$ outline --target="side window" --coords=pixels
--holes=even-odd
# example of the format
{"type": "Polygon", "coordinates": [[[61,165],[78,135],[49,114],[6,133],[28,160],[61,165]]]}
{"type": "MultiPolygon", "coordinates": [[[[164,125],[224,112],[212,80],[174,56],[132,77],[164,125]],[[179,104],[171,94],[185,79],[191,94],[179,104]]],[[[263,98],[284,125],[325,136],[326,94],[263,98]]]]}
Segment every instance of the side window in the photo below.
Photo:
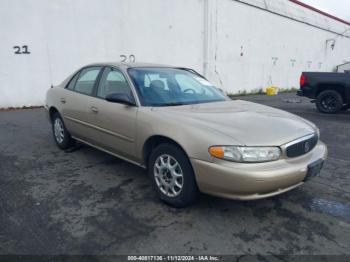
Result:
{"type": "Polygon", "coordinates": [[[76,73],[75,75],[70,81],[66,88],[70,90],[73,90],[77,79],[79,75],[79,73],[76,73]]]}
{"type": "Polygon", "coordinates": [[[105,68],[101,78],[97,92],[97,96],[104,99],[107,95],[114,93],[124,93],[131,97],[132,97],[132,93],[127,81],[124,76],[120,71],[110,68],[105,68]]]}
{"type": "Polygon", "coordinates": [[[101,69],[100,67],[89,67],[91,68],[86,68],[81,71],[77,80],[74,90],[81,93],[85,94],[90,95],[92,94],[93,88],[99,73],[101,69]]]}

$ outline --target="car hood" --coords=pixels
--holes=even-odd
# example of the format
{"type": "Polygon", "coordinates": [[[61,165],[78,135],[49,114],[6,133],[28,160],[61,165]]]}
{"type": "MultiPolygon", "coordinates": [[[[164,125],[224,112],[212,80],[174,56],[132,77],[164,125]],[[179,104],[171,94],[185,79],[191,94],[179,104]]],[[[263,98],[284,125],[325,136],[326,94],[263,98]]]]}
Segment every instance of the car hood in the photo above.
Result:
{"type": "Polygon", "coordinates": [[[255,146],[279,146],[309,134],[316,132],[316,127],[311,122],[292,114],[281,110],[251,102],[239,100],[231,100],[233,101],[216,102],[191,105],[153,108],[153,110],[162,112],[167,114],[170,119],[173,117],[175,121],[188,120],[186,123],[190,123],[193,127],[197,127],[202,129],[213,130],[229,137],[240,143],[240,145],[255,146]]]}

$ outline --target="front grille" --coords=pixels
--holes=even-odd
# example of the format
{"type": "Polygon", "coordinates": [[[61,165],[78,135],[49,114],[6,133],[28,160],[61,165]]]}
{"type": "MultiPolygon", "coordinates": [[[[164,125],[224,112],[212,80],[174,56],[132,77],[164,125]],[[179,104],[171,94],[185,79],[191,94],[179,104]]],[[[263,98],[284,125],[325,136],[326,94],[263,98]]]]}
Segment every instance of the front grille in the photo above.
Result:
{"type": "Polygon", "coordinates": [[[304,139],[302,138],[295,141],[295,143],[292,142],[287,145],[286,150],[286,155],[291,158],[301,156],[311,151],[316,145],[318,141],[318,135],[316,134],[305,137],[304,139]]]}

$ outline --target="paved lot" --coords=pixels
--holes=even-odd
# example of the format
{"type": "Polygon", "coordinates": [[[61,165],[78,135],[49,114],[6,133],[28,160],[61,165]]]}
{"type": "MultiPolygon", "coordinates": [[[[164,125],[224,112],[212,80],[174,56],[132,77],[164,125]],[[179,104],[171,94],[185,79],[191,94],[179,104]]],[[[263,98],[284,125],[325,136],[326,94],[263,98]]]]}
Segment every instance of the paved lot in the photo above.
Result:
{"type": "Polygon", "coordinates": [[[159,202],[152,190],[145,171],[128,163],[84,145],[71,153],[60,151],[55,145],[43,109],[0,112],[0,254],[127,254],[131,252],[135,254],[244,254],[350,254],[350,110],[334,116],[319,114],[308,100],[289,94],[271,98],[264,96],[251,96],[241,98],[284,109],[309,119],[320,127],[322,140],[329,146],[329,158],[321,175],[296,190],[274,198],[250,202],[231,201],[203,195],[195,206],[184,209],[174,209],[159,202]]]}

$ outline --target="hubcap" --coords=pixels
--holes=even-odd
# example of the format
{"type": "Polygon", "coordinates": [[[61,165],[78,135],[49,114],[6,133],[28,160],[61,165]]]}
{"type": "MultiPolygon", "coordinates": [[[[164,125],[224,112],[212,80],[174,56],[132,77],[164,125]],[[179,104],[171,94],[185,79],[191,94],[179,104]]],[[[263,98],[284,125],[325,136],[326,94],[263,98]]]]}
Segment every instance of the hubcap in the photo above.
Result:
{"type": "Polygon", "coordinates": [[[57,142],[60,144],[63,142],[64,138],[64,129],[62,121],[58,118],[56,120],[55,118],[54,125],[54,134],[57,142]]]}
{"type": "Polygon", "coordinates": [[[162,154],[164,155],[159,156],[155,162],[154,167],[154,175],[156,183],[158,187],[162,193],[169,197],[173,197],[178,196],[181,192],[183,185],[183,173],[180,165],[175,158],[166,154],[162,154]]]}
{"type": "Polygon", "coordinates": [[[321,103],[324,108],[328,110],[333,110],[336,106],[337,101],[336,100],[333,96],[329,95],[325,97],[324,98],[321,103]]]}

